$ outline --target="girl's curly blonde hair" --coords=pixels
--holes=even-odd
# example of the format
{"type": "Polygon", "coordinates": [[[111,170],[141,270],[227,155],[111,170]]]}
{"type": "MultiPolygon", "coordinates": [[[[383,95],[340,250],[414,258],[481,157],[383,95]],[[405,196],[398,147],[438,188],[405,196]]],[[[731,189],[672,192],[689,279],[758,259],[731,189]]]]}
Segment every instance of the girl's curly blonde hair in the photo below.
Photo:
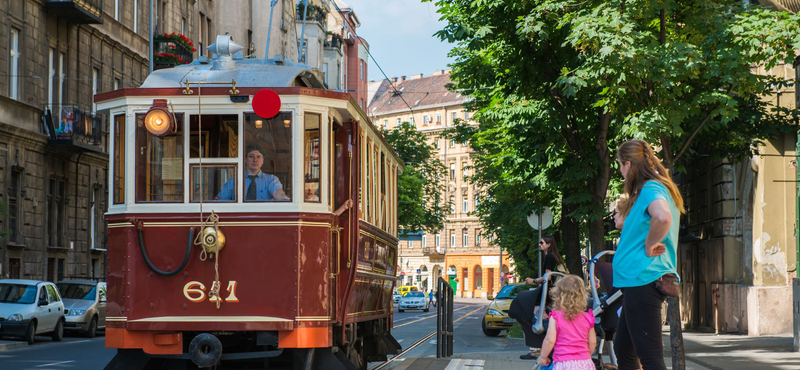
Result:
{"type": "Polygon", "coordinates": [[[563,311],[565,317],[570,321],[580,314],[586,311],[587,303],[587,289],[583,281],[580,277],[573,275],[568,275],[560,279],[550,293],[553,300],[554,307],[563,311]]]}

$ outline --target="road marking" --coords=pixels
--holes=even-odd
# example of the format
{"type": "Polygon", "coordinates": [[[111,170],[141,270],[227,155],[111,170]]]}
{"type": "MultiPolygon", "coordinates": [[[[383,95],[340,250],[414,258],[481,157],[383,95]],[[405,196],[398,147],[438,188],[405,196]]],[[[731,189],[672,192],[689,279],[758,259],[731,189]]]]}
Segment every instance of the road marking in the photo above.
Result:
{"type": "Polygon", "coordinates": [[[88,340],[83,340],[67,342],[68,343],[81,343],[90,342],[93,340],[86,339],[88,340]]]}
{"type": "Polygon", "coordinates": [[[52,363],[40,365],[34,366],[37,367],[41,367],[54,366],[61,365],[69,363],[75,362],[74,360],[70,360],[68,361],[64,361],[52,363]]]}
{"type": "Polygon", "coordinates": [[[457,370],[461,369],[466,370],[480,370],[484,369],[485,361],[476,359],[456,359],[452,360],[444,370],[457,370]]]}
{"type": "Polygon", "coordinates": [[[404,341],[404,339],[398,339],[397,342],[399,343],[404,341]]]}

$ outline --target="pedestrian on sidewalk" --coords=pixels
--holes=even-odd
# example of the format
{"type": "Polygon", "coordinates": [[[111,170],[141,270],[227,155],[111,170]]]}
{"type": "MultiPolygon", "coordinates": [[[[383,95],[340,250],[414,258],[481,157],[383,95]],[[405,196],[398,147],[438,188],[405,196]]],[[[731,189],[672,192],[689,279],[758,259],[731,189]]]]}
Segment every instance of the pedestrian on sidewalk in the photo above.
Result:
{"type": "Polygon", "coordinates": [[[631,140],[622,144],[617,152],[617,159],[624,182],[625,193],[627,200],[620,209],[625,219],[613,264],[613,285],[623,291],[622,311],[614,341],[620,370],[666,370],[663,354],[662,333],[662,306],[666,297],[656,286],[656,281],[666,274],[677,274],[677,246],[680,213],[684,213],[683,200],[676,185],[647,142],[640,140],[631,140]]]}
{"type": "MultiPolygon", "coordinates": [[[[529,347],[529,352],[520,356],[520,359],[529,360],[535,359],[539,356],[541,339],[536,339],[537,335],[531,331],[531,327],[534,320],[539,314],[546,315],[544,307],[539,307],[543,288],[541,286],[534,290],[529,292],[520,292],[511,304],[510,309],[509,316],[516,319],[520,324],[522,328],[526,343],[529,347]],[[533,300],[533,306],[530,312],[524,312],[520,303],[527,300],[533,300]]],[[[544,261],[543,265],[544,273],[539,278],[525,278],[526,284],[543,284],[544,280],[544,274],[556,271],[560,266],[564,266],[563,258],[558,250],[557,244],[554,237],[548,235],[541,238],[538,245],[539,250],[544,253],[544,261]]]]}
{"type": "Polygon", "coordinates": [[[550,354],[553,353],[553,370],[596,370],[590,354],[595,350],[597,340],[594,325],[594,318],[591,308],[587,313],[587,291],[584,282],[579,276],[569,275],[558,281],[551,293],[556,308],[550,315],[548,328],[539,359],[539,365],[545,367],[551,364],[550,354]]]}

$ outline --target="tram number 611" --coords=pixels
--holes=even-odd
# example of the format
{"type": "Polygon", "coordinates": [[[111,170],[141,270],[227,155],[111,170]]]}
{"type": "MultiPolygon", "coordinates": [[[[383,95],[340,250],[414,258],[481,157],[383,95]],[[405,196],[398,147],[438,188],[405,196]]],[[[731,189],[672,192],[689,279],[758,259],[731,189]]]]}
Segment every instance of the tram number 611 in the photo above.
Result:
{"type": "MultiPolygon", "coordinates": [[[[194,303],[199,303],[204,301],[207,297],[205,285],[198,281],[189,281],[183,288],[183,294],[188,300],[194,303]]],[[[237,285],[237,281],[229,281],[226,289],[228,293],[227,297],[224,298],[224,302],[239,302],[239,301],[235,293],[237,285]]],[[[216,302],[222,299],[218,296],[211,296],[207,298],[211,302],[216,302]]],[[[220,286],[220,281],[215,281],[212,285],[220,286]]]]}

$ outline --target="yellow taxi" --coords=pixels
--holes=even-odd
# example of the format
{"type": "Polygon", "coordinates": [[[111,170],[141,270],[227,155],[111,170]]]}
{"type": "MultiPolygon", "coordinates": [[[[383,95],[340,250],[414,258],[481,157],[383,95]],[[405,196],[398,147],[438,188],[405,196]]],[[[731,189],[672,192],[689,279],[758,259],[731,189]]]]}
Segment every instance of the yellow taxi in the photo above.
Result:
{"type": "Polygon", "coordinates": [[[482,327],[483,333],[487,336],[494,337],[499,335],[501,331],[510,329],[513,324],[516,320],[508,316],[508,311],[512,301],[520,291],[535,289],[536,285],[518,284],[509,284],[502,288],[495,297],[489,297],[492,301],[485,313],[482,323],[482,327]]]}
{"type": "Polygon", "coordinates": [[[408,292],[414,291],[414,292],[418,291],[418,288],[415,286],[402,286],[397,289],[397,293],[401,296],[399,297],[405,297],[408,292]]]}

